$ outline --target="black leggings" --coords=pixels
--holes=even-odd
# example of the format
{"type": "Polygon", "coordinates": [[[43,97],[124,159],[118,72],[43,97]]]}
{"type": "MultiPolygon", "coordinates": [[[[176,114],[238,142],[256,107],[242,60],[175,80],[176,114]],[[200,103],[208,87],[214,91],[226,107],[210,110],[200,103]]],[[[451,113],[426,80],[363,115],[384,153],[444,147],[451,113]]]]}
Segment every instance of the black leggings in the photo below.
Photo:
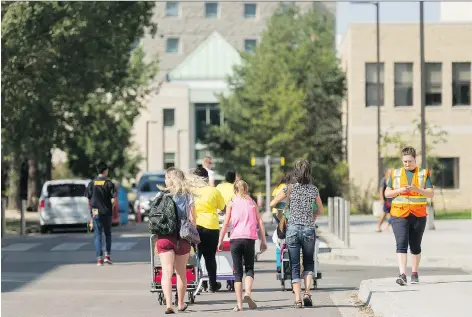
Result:
{"type": "Polygon", "coordinates": [[[205,262],[205,266],[208,273],[209,283],[211,289],[215,289],[217,284],[216,283],[217,264],[216,261],[216,251],[218,246],[219,234],[219,229],[208,229],[197,225],[197,230],[199,234],[201,242],[198,246],[198,256],[200,260],[203,255],[205,262]]]}
{"type": "Polygon", "coordinates": [[[247,276],[254,278],[254,268],[255,246],[255,240],[249,239],[234,239],[230,240],[231,252],[233,263],[235,279],[235,282],[242,282],[242,278],[244,273],[243,268],[243,259],[244,261],[245,271],[247,276]]]}
{"type": "Polygon", "coordinates": [[[396,241],[396,253],[407,253],[409,244],[411,254],[416,255],[421,254],[421,245],[422,239],[426,224],[426,217],[417,217],[411,213],[408,217],[404,218],[395,217],[391,217],[392,221],[392,226],[396,241]]]}

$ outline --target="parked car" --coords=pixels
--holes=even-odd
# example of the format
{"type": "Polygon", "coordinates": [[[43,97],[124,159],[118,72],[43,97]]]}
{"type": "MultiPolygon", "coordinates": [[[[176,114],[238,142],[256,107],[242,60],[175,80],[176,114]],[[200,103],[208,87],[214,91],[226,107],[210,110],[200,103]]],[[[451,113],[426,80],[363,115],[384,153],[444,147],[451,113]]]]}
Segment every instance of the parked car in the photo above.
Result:
{"type": "Polygon", "coordinates": [[[90,218],[89,204],[88,199],[84,196],[86,188],[90,180],[53,180],[45,182],[42,188],[39,201],[40,223],[40,227],[41,233],[45,233],[55,228],[62,227],[80,227],[86,229],[90,218]]]}
{"type": "Polygon", "coordinates": [[[140,216],[142,221],[148,215],[149,205],[151,200],[161,191],[158,186],[162,186],[165,187],[165,172],[145,172],[141,177],[135,187],[136,195],[136,199],[134,205],[134,210],[136,217],[140,216]]]}

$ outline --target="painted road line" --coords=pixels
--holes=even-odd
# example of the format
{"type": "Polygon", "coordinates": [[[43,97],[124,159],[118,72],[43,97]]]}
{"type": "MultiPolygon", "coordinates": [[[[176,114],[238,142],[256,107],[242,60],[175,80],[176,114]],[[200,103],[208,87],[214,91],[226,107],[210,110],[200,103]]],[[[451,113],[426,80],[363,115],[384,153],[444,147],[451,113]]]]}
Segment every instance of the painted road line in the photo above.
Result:
{"type": "Polygon", "coordinates": [[[51,251],[75,251],[88,244],[89,243],[63,243],[61,244],[60,244],[51,249],[51,251]]]}
{"type": "Polygon", "coordinates": [[[7,251],[19,252],[23,251],[27,251],[40,245],[40,243],[15,243],[3,248],[2,247],[2,252],[7,251]]]}
{"type": "Polygon", "coordinates": [[[112,250],[115,251],[124,251],[129,250],[134,247],[137,243],[138,242],[112,242],[112,250]]]}

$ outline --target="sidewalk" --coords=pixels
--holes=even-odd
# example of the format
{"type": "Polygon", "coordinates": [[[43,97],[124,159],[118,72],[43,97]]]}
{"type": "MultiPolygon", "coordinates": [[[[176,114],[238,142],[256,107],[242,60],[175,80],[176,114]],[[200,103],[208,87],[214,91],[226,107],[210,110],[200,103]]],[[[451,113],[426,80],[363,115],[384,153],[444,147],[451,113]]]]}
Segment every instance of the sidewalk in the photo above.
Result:
{"type": "Polygon", "coordinates": [[[472,305],[470,305],[470,296],[472,293],[472,275],[459,275],[457,276],[420,276],[420,284],[404,286],[396,285],[392,278],[367,280],[361,282],[358,296],[359,300],[370,306],[376,316],[389,317],[443,317],[447,316],[462,317],[468,317],[472,316],[472,305]]]}
{"type": "MultiPolygon", "coordinates": [[[[333,235],[328,232],[327,224],[320,226],[319,235],[324,239],[331,249],[331,253],[320,254],[320,261],[335,264],[397,266],[395,251],[396,247],[393,232],[386,231],[379,233],[375,232],[377,220],[374,216],[351,216],[351,223],[350,248],[345,248],[333,235]]],[[[437,267],[460,268],[466,271],[472,272],[472,220],[442,220],[434,222],[436,230],[426,230],[423,237],[421,267],[437,267]]]]}

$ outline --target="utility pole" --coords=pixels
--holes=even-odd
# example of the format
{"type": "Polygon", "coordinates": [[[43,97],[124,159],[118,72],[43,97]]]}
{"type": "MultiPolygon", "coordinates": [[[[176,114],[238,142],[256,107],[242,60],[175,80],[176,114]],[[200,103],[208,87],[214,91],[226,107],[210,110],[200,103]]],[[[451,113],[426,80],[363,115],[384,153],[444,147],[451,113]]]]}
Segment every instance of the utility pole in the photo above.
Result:
{"type": "Polygon", "coordinates": [[[265,175],[266,189],[266,193],[265,206],[266,212],[270,213],[270,208],[271,186],[271,164],[280,164],[281,166],[285,166],[285,157],[272,157],[268,155],[264,157],[251,157],[251,166],[265,166],[265,175]]]}

